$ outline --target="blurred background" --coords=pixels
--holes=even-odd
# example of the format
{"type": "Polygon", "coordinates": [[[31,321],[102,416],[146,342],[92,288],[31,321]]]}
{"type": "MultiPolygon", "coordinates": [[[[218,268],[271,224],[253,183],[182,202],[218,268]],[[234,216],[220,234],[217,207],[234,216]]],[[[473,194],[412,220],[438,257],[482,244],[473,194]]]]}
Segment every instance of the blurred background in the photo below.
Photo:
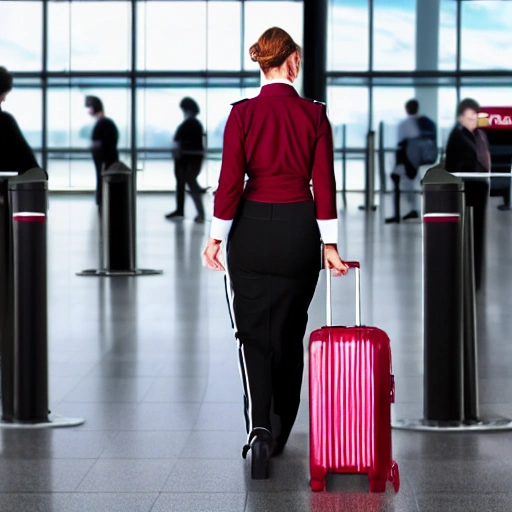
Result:
{"type": "MultiPolygon", "coordinates": [[[[289,32],[300,44],[303,39],[303,1],[217,0],[118,0],[91,1],[33,0],[1,0],[0,5],[0,63],[15,74],[15,87],[2,108],[13,113],[42,165],[48,170],[51,191],[79,191],[95,189],[94,167],[88,150],[92,123],[84,107],[84,95],[97,95],[103,100],[106,114],[119,126],[121,158],[127,165],[137,166],[139,191],[170,191],[175,187],[170,148],[174,132],[182,117],[178,102],[185,95],[194,97],[202,109],[199,117],[207,132],[207,157],[200,180],[206,185],[215,186],[219,173],[223,130],[232,102],[258,94],[261,74],[248,55],[248,49],[265,29],[276,24],[289,32]]],[[[382,128],[386,150],[385,167],[392,166],[397,124],[404,116],[404,102],[413,97],[419,98],[422,112],[437,121],[441,150],[454,123],[457,100],[470,95],[482,105],[512,105],[512,2],[501,0],[331,0],[329,5],[328,54],[326,65],[328,111],[335,132],[337,184],[341,188],[341,161],[345,157],[347,190],[364,190],[364,156],[367,130],[382,128]]]]}

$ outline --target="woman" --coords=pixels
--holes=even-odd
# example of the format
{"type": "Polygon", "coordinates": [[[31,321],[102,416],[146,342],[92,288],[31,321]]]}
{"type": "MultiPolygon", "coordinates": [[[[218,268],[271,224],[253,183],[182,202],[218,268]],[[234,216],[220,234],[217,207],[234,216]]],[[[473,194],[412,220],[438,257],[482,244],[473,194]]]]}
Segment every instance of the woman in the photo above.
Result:
{"type": "MultiPolygon", "coordinates": [[[[482,172],[489,173],[491,164],[487,139],[483,131],[477,128],[478,124],[478,115],[479,105],[475,100],[468,98],[461,101],[457,109],[457,123],[450,134],[447,144],[445,166],[448,172],[482,172]]],[[[473,207],[474,217],[475,277],[476,288],[479,289],[481,285],[485,258],[485,232],[486,214],[489,191],[489,182],[487,178],[467,178],[464,182],[466,205],[473,207]]]]}
{"type": "Polygon", "coordinates": [[[166,215],[167,219],[180,219],[184,218],[185,186],[187,184],[197,210],[197,215],[194,220],[199,223],[204,223],[204,210],[202,196],[206,189],[201,188],[196,180],[201,170],[204,154],[203,138],[204,134],[203,126],[197,118],[200,110],[198,104],[191,97],[184,97],[180,103],[180,107],[183,111],[184,121],[179,125],[174,138],[175,147],[174,152],[176,184],[177,204],[176,210],[166,215]]]}
{"type": "Polygon", "coordinates": [[[303,368],[303,341],[307,320],[307,311],[317,283],[320,266],[320,237],[325,244],[324,263],[338,275],[346,274],[347,268],[337,253],[337,217],[333,163],[332,133],[324,105],[299,97],[292,84],[297,77],[300,65],[300,48],[285,31],[274,27],[266,31],[250,49],[251,60],[258,62],[267,80],[258,97],[234,104],[225,128],[221,173],[215,199],[210,237],[203,254],[204,265],[213,270],[224,270],[220,245],[227,242],[227,269],[233,293],[233,318],[239,346],[242,379],[244,384],[248,443],[243,450],[243,457],[252,450],[252,477],[256,479],[268,478],[268,462],[271,451],[275,456],[283,450],[298,412],[303,368]],[[308,187],[312,179],[314,200],[308,187]],[[244,174],[248,179],[244,190],[244,174]]]}

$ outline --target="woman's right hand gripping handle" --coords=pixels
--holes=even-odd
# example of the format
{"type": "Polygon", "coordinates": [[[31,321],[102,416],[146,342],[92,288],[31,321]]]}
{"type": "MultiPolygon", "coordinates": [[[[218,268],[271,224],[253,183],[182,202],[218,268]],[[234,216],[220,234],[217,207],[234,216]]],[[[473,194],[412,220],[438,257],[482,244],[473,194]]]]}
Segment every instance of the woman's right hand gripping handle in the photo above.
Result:
{"type": "Polygon", "coordinates": [[[222,252],[221,247],[221,241],[210,237],[203,252],[203,265],[210,270],[223,271],[225,270],[221,257],[222,252]]]}
{"type": "Polygon", "coordinates": [[[348,271],[349,267],[342,261],[338,253],[336,244],[324,244],[324,267],[327,269],[334,269],[334,275],[337,276],[345,275],[348,271]]]}

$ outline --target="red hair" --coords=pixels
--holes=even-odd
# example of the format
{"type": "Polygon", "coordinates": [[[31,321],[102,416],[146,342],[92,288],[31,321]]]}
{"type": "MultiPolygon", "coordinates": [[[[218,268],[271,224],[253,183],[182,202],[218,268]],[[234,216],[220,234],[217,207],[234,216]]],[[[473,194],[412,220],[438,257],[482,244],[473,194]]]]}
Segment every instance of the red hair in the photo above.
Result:
{"type": "Polygon", "coordinates": [[[260,37],[257,42],[250,47],[249,52],[252,60],[259,63],[261,69],[265,73],[272,68],[281,66],[291,54],[297,51],[300,55],[300,47],[294,41],[288,33],[282,29],[277,27],[273,27],[266,30],[260,37]]]}

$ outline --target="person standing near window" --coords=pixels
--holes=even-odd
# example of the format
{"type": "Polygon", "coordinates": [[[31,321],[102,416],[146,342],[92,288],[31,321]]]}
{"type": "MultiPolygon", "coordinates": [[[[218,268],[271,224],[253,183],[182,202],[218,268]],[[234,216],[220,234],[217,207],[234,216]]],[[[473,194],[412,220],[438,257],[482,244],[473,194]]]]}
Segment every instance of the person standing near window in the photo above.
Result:
{"type": "Polygon", "coordinates": [[[91,150],[96,171],[96,203],[101,212],[102,196],[102,172],[108,168],[119,160],[119,156],[117,148],[118,140],[118,130],[114,122],[105,115],[102,101],[97,96],[87,96],[85,103],[89,113],[93,118],[97,120],[92,133],[92,137],[91,150]]]}
{"type": "Polygon", "coordinates": [[[174,137],[174,146],[173,153],[175,165],[176,187],[176,210],[166,215],[167,219],[184,219],[185,186],[188,185],[190,193],[196,207],[197,214],[194,220],[198,223],[204,223],[205,217],[202,195],[207,191],[198,184],[197,178],[200,173],[204,157],[204,129],[202,123],[196,118],[200,111],[197,101],[189,97],[184,97],[179,104],[184,116],[184,120],[178,127],[174,137]]]}
{"type": "Polygon", "coordinates": [[[324,264],[338,275],[348,272],[337,251],[338,232],[332,132],[324,104],[301,98],[292,85],[298,75],[300,66],[300,48],[285,30],[275,27],[267,30],[250,49],[251,60],[259,63],[267,81],[256,98],[234,103],[225,128],[221,171],[214,204],[214,212],[209,239],[203,253],[203,264],[211,270],[225,270],[220,248],[227,243],[227,277],[232,293],[232,316],[239,345],[240,367],[244,389],[245,412],[248,441],[242,452],[243,458],[251,449],[252,479],[268,479],[269,457],[283,451],[298,412],[303,369],[303,342],[310,304],[316,287],[321,265],[320,242],[324,243],[324,264]],[[313,197],[309,186],[312,179],[313,197]],[[245,173],[248,179],[244,190],[245,173]]]}
{"type": "Polygon", "coordinates": [[[0,66],[0,172],[14,172],[23,173],[30,169],[39,167],[32,150],[23,135],[14,117],[10,114],[2,110],[2,106],[13,86],[13,77],[4,66],[0,66]]]}

